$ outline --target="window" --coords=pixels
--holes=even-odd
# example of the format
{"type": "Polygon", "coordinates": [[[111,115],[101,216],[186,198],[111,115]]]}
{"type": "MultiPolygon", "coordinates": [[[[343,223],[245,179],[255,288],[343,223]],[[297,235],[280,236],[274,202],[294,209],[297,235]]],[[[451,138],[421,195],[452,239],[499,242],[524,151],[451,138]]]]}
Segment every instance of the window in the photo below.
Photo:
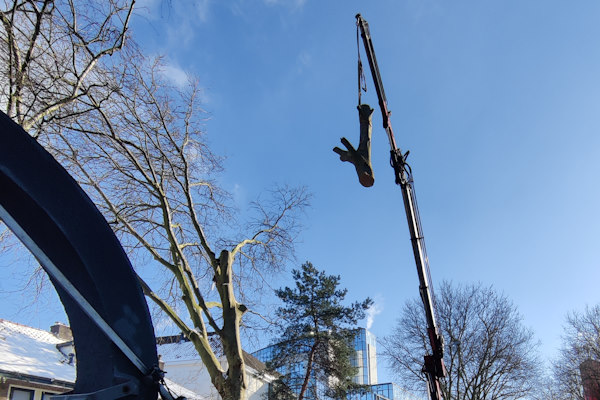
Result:
{"type": "Polygon", "coordinates": [[[10,393],[10,400],[33,400],[34,398],[34,392],[33,390],[18,388],[16,388],[12,387],[10,393]]]}
{"type": "Polygon", "coordinates": [[[57,393],[49,392],[43,392],[42,395],[41,400],[49,400],[51,396],[57,395],[57,393]]]}

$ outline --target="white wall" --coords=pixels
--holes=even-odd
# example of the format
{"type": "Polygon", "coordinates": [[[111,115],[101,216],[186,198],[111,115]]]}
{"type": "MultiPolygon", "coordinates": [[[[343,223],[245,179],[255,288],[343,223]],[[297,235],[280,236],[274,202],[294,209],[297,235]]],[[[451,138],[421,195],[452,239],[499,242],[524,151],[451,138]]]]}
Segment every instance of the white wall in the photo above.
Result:
{"type": "MultiPolygon", "coordinates": [[[[212,384],[206,369],[202,363],[198,360],[186,360],[182,361],[165,361],[164,371],[165,369],[167,378],[202,396],[209,400],[216,400],[220,399],[216,390],[212,384]]],[[[248,378],[248,385],[246,393],[247,400],[265,400],[264,395],[268,389],[268,385],[267,381],[256,376],[256,372],[251,368],[247,367],[246,370],[248,378]]]]}

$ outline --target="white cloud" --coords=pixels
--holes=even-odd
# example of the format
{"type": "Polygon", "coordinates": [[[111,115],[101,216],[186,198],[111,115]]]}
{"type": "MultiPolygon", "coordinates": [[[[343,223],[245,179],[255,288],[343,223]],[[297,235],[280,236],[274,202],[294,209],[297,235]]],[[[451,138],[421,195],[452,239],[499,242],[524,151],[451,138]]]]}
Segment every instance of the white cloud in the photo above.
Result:
{"type": "Polygon", "coordinates": [[[384,302],[382,296],[377,295],[373,298],[374,302],[373,304],[366,312],[366,329],[369,330],[372,326],[376,315],[380,314],[384,308],[384,302]]]}
{"type": "Polygon", "coordinates": [[[303,51],[298,55],[297,60],[297,69],[298,73],[302,73],[306,68],[311,66],[312,62],[312,58],[311,54],[306,51],[303,51]]]}
{"type": "MultiPolygon", "coordinates": [[[[167,38],[166,48],[176,48],[182,46],[186,46],[190,43],[194,43],[199,26],[208,21],[212,4],[212,0],[197,0],[193,1],[187,0],[180,0],[171,2],[168,10],[160,10],[161,16],[166,18],[164,27],[166,25],[165,34],[167,38]]],[[[154,0],[145,0],[149,2],[154,0]]]]}
{"type": "Polygon", "coordinates": [[[179,88],[182,88],[189,83],[189,77],[186,71],[179,67],[173,64],[166,64],[161,67],[161,73],[166,79],[179,88]]]}
{"type": "Polygon", "coordinates": [[[206,22],[208,18],[210,7],[211,0],[197,0],[192,4],[194,4],[195,12],[197,18],[202,22],[206,22]]]}
{"type": "MultiPolygon", "coordinates": [[[[166,62],[160,66],[160,74],[171,84],[180,90],[184,89],[190,85],[194,85],[196,78],[196,76],[188,72],[173,62],[166,62]]],[[[207,104],[211,102],[210,96],[207,90],[201,87],[197,87],[196,98],[203,104],[207,104]]]]}
{"type": "Polygon", "coordinates": [[[234,203],[240,208],[246,204],[246,193],[245,189],[241,184],[237,183],[235,183],[233,187],[232,194],[233,195],[234,203]]]}

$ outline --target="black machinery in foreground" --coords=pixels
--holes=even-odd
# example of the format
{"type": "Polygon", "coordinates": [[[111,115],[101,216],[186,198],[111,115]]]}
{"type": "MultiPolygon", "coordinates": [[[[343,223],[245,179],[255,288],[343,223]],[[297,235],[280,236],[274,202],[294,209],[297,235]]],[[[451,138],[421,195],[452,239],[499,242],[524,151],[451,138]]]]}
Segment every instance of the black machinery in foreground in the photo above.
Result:
{"type": "Polygon", "coordinates": [[[159,369],[154,332],[147,304],[136,276],[128,258],[115,235],[102,215],[82,189],[58,162],[26,132],[5,114],[0,111],[0,218],[28,248],[48,274],[68,315],[77,353],[77,377],[73,392],[52,396],[52,400],[156,400],[159,392],[164,400],[173,400],[173,395],[164,387],[163,372],[159,369]]]}
{"type": "MultiPolygon", "coordinates": [[[[387,134],[391,149],[391,164],[393,168],[395,177],[395,183],[401,187],[404,205],[420,284],[419,289],[425,312],[427,323],[427,330],[431,349],[431,353],[424,356],[423,372],[427,378],[429,398],[433,400],[442,400],[439,379],[447,375],[443,360],[443,338],[438,328],[435,317],[428,259],[414,190],[411,170],[406,161],[409,151],[404,154],[396,144],[390,120],[390,114],[371,38],[367,21],[357,13],[357,46],[359,41],[358,36],[359,30],[363,42],[378,98],[383,121],[383,126],[387,134]]],[[[346,139],[342,137],[342,142],[348,150],[333,149],[339,155],[341,160],[351,162],[355,166],[361,184],[366,187],[372,186],[374,182],[370,156],[371,123],[370,118],[373,110],[366,104],[361,104],[361,79],[364,79],[359,49],[358,75],[359,91],[359,103],[358,107],[361,126],[360,143],[356,151],[346,139]]]]}

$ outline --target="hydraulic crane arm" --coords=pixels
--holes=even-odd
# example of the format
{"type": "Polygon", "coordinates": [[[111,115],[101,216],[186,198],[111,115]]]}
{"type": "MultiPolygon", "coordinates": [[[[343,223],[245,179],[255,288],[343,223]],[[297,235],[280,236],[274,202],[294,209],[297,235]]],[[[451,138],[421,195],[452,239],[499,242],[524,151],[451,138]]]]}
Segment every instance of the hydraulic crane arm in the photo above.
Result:
{"type": "Polygon", "coordinates": [[[439,383],[439,378],[444,377],[446,372],[443,360],[443,339],[438,329],[435,318],[428,261],[417,203],[412,182],[412,176],[410,168],[406,162],[407,153],[403,155],[400,149],[396,144],[390,119],[390,114],[371,38],[367,21],[360,14],[356,14],[357,24],[360,31],[377,94],[383,121],[383,126],[387,133],[391,149],[391,163],[394,170],[396,184],[401,187],[406,215],[409,228],[412,246],[420,284],[420,295],[423,302],[427,323],[427,329],[432,353],[425,356],[423,371],[427,378],[429,389],[429,397],[433,400],[441,400],[441,393],[439,383]]]}

